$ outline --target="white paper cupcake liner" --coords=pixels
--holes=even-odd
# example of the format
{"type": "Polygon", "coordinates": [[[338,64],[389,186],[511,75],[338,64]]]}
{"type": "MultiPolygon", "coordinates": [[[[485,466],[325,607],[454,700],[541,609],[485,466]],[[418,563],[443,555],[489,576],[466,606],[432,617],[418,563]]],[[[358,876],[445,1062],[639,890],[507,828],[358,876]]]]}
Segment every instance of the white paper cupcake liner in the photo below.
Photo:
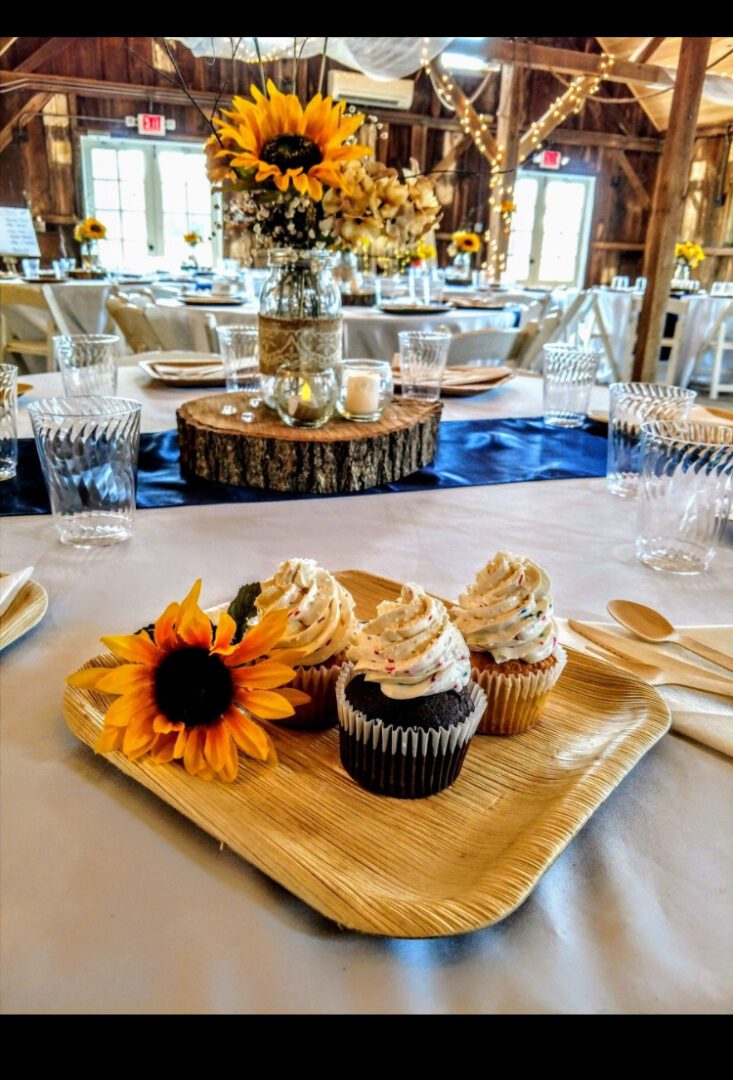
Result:
{"type": "Polygon", "coordinates": [[[289,727],[305,730],[320,730],[334,725],[337,721],[335,687],[343,666],[336,664],[331,666],[321,665],[310,667],[296,667],[296,678],[287,686],[306,692],[312,700],[308,703],[295,708],[295,715],[279,722],[289,727]]]}
{"type": "Polygon", "coordinates": [[[500,670],[472,668],[472,678],[481,686],[486,696],[486,707],[478,725],[478,734],[512,735],[526,731],[538,721],[544,707],[547,696],[559,678],[567,661],[567,655],[561,645],[557,644],[552,652],[557,662],[550,667],[522,674],[503,674],[500,670]]]}
{"type": "Polygon", "coordinates": [[[353,676],[353,665],[347,663],[342,668],[336,684],[336,698],[340,731],[341,760],[348,773],[363,786],[377,793],[406,798],[417,798],[434,794],[451,785],[459,774],[467,749],[485,709],[485,695],[478,683],[472,682],[468,686],[472,707],[471,712],[463,721],[448,728],[420,729],[416,727],[403,728],[366,715],[352,706],[345,696],[346,687],[353,676]]]}

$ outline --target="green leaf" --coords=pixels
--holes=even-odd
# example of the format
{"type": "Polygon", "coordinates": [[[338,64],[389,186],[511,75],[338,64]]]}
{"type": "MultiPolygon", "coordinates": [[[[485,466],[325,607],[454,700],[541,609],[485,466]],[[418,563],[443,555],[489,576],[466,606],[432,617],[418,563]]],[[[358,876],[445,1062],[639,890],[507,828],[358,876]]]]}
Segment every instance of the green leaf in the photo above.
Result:
{"type": "Polygon", "coordinates": [[[238,643],[242,638],[248,622],[255,610],[255,600],[261,592],[261,586],[259,582],[242,585],[228,609],[228,614],[234,619],[237,628],[232,643],[238,643]]]}

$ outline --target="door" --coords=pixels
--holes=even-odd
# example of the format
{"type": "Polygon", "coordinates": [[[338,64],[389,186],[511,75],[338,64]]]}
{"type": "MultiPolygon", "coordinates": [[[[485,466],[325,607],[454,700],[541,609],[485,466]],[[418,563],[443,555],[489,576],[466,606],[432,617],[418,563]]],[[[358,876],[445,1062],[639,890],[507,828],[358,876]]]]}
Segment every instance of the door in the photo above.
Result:
{"type": "Polygon", "coordinates": [[[595,178],[575,175],[553,175],[526,171],[519,173],[514,192],[514,201],[517,208],[512,221],[505,279],[529,287],[552,288],[562,286],[583,287],[588,252],[595,178]]]}

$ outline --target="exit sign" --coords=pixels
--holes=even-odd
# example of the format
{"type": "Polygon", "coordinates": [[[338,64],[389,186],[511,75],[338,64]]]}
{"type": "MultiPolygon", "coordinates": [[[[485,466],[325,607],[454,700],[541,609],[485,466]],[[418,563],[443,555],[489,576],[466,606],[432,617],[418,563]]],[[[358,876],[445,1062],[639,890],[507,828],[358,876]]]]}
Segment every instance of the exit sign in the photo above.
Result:
{"type": "Polygon", "coordinates": [[[139,134],[148,135],[165,135],[166,131],[166,124],[164,115],[142,113],[137,115],[137,125],[139,134]]]}
{"type": "Polygon", "coordinates": [[[557,150],[543,150],[539,156],[539,164],[541,168],[558,170],[561,165],[561,152],[557,150]]]}

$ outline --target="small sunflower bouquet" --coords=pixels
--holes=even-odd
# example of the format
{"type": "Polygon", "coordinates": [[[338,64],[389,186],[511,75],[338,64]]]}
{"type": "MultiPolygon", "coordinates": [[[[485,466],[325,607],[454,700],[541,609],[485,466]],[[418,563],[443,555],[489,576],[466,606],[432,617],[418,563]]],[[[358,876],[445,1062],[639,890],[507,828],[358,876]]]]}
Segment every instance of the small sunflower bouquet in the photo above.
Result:
{"type": "Polygon", "coordinates": [[[100,240],[105,239],[107,230],[105,225],[95,217],[91,216],[76,224],[74,231],[74,239],[78,242],[84,244],[100,240]]]}
{"type": "Polygon", "coordinates": [[[183,234],[183,240],[189,247],[194,248],[203,242],[202,236],[198,231],[193,230],[183,234]]]}
{"type": "Polygon", "coordinates": [[[205,145],[210,182],[244,193],[238,204],[259,248],[280,247],[307,248],[326,243],[320,228],[324,213],[322,202],[329,192],[347,189],[346,166],[371,153],[370,148],[355,142],[355,134],[365,119],[363,114],[345,112],[345,103],[334,104],[331,98],[318,93],[303,107],[296,95],[283,93],[268,79],[264,93],[253,85],[250,90],[252,101],[235,95],[232,109],[221,109],[224,119],[216,118],[212,121],[214,132],[205,145]]]}
{"type": "Polygon", "coordinates": [[[675,260],[679,268],[689,268],[689,270],[695,270],[698,266],[706,257],[702,248],[699,244],[689,241],[677,243],[675,247],[675,260]]]}
{"type": "Polygon", "coordinates": [[[452,257],[461,254],[475,254],[480,251],[481,241],[479,235],[475,232],[467,230],[458,230],[452,234],[451,243],[448,249],[448,254],[452,257]]]}

